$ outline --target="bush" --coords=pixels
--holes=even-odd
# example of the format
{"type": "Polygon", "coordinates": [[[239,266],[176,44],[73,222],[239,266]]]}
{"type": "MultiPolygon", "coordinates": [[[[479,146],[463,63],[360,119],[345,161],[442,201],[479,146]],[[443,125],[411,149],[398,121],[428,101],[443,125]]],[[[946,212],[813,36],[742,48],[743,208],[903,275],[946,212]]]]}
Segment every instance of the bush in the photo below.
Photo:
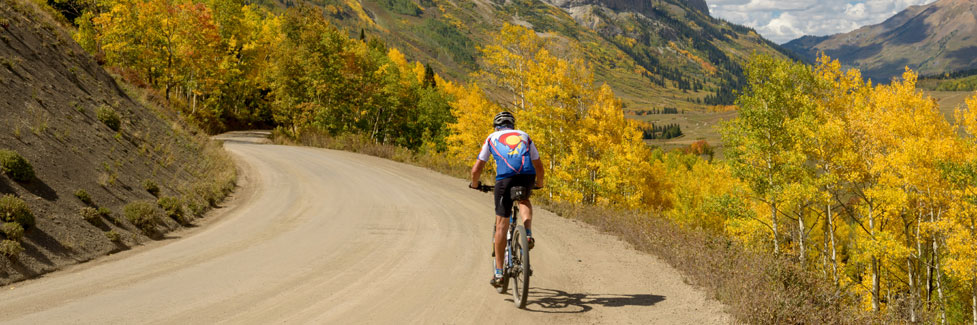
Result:
{"type": "Polygon", "coordinates": [[[0,172],[8,175],[14,180],[20,182],[25,182],[31,180],[35,175],[33,168],[29,162],[15,151],[7,150],[0,150],[0,172]]]}
{"type": "Polygon", "coordinates": [[[163,210],[167,216],[173,219],[182,224],[189,222],[185,216],[183,211],[182,202],[178,198],[172,197],[162,197],[156,202],[163,210]]]}
{"type": "Polygon", "coordinates": [[[160,190],[157,184],[153,181],[149,179],[145,180],[144,180],[142,184],[144,189],[151,194],[156,197],[158,197],[160,192],[160,190]]]}
{"type": "Polygon", "coordinates": [[[121,125],[121,121],[119,116],[117,112],[109,106],[105,105],[100,105],[96,110],[96,115],[97,119],[114,131],[118,131],[121,125]]]}
{"type": "Polygon", "coordinates": [[[19,255],[24,249],[18,241],[11,240],[7,239],[7,240],[0,241],[0,254],[10,257],[15,257],[19,255]]]}
{"type": "Polygon", "coordinates": [[[115,231],[114,230],[110,230],[105,232],[105,236],[111,241],[116,243],[121,241],[121,235],[115,231]]]}
{"type": "Polygon", "coordinates": [[[35,219],[27,204],[21,199],[9,194],[0,197],[0,221],[7,222],[16,222],[26,229],[33,227],[35,223],[35,219]]]}
{"type": "Polygon", "coordinates": [[[101,215],[98,210],[92,207],[85,207],[81,208],[80,213],[83,219],[89,222],[96,222],[100,219],[99,218],[101,215]]]}
{"type": "Polygon", "coordinates": [[[4,222],[0,227],[0,229],[6,237],[8,239],[18,241],[23,238],[24,233],[24,229],[19,223],[13,222],[4,222]]]}
{"type": "Polygon", "coordinates": [[[94,204],[89,194],[84,190],[82,189],[78,189],[74,194],[81,202],[89,206],[94,206],[94,204]]]}
{"type": "Polygon", "coordinates": [[[99,207],[97,210],[99,215],[100,215],[104,217],[110,217],[111,215],[111,210],[107,208],[103,207],[99,207]]]}
{"type": "Polygon", "coordinates": [[[155,226],[161,222],[160,212],[152,201],[137,201],[126,205],[123,209],[124,216],[135,226],[147,234],[152,234],[155,230],[155,226]]]}

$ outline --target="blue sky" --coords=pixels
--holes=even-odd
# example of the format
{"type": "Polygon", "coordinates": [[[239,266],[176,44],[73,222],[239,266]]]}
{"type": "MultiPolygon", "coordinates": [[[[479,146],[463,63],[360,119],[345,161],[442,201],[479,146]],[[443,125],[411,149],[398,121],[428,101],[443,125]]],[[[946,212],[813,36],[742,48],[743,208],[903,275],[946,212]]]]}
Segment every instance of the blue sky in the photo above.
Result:
{"type": "Polygon", "coordinates": [[[823,0],[819,1],[805,0],[706,0],[709,6],[711,15],[754,28],[763,36],[777,43],[783,43],[805,35],[813,35],[820,36],[848,32],[862,26],[879,23],[912,5],[930,4],[936,0],[865,0],[861,1],[841,0],[823,0]]]}

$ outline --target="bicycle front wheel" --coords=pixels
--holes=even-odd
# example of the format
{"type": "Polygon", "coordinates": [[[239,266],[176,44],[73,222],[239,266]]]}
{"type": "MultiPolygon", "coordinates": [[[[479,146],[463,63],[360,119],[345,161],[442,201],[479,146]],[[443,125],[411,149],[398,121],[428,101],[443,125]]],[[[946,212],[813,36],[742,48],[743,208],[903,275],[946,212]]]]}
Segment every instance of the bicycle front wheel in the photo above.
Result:
{"type": "Polygon", "coordinates": [[[528,299],[530,276],[531,271],[530,267],[529,248],[525,229],[523,225],[518,225],[515,231],[513,243],[513,263],[512,267],[513,293],[514,302],[518,308],[525,308],[528,299]]]}

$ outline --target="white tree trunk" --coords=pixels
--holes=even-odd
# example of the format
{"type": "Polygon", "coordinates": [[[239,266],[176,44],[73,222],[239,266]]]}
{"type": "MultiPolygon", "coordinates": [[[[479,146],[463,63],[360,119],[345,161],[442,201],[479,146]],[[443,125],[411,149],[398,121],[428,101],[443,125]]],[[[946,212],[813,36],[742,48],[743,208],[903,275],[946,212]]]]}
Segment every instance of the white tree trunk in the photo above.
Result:
{"type": "Polygon", "coordinates": [[[778,227],[777,218],[777,213],[776,206],[774,203],[770,203],[771,209],[772,227],[773,231],[774,253],[779,255],[778,227]]]}
{"type": "Polygon", "coordinates": [[[838,276],[837,265],[837,255],[835,241],[833,221],[833,217],[830,202],[827,206],[827,217],[830,242],[832,268],[834,284],[837,286],[839,282],[838,276]]]}
{"type": "Polygon", "coordinates": [[[972,319],[973,325],[977,325],[977,278],[973,279],[972,280],[972,289],[971,294],[972,302],[971,300],[972,308],[972,319]]]}
{"type": "Polygon", "coordinates": [[[806,267],[806,259],[805,234],[805,226],[803,218],[805,214],[802,206],[798,216],[798,233],[799,255],[799,261],[802,267],[806,267]]]}

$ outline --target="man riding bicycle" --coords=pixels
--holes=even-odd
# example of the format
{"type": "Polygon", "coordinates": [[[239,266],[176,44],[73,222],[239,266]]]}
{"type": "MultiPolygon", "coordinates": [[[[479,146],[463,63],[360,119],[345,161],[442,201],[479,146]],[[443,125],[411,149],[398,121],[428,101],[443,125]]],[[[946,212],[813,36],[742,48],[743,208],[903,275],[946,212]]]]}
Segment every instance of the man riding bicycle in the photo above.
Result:
{"type": "MultiPolygon", "coordinates": [[[[505,235],[509,226],[509,219],[512,209],[513,202],[510,195],[510,191],[513,186],[522,186],[528,189],[542,187],[544,178],[544,171],[537,148],[527,133],[514,129],[516,119],[510,112],[501,112],[496,115],[493,121],[495,132],[489,135],[484,143],[471,171],[471,188],[478,189],[481,184],[479,179],[485,164],[491,155],[495,160],[497,167],[496,183],[494,193],[496,224],[493,244],[495,255],[495,269],[491,284],[496,287],[500,286],[503,275],[503,256],[505,248],[505,235]]],[[[535,245],[531,230],[532,212],[532,206],[529,198],[518,201],[520,214],[525,228],[530,250],[535,245]]]]}

